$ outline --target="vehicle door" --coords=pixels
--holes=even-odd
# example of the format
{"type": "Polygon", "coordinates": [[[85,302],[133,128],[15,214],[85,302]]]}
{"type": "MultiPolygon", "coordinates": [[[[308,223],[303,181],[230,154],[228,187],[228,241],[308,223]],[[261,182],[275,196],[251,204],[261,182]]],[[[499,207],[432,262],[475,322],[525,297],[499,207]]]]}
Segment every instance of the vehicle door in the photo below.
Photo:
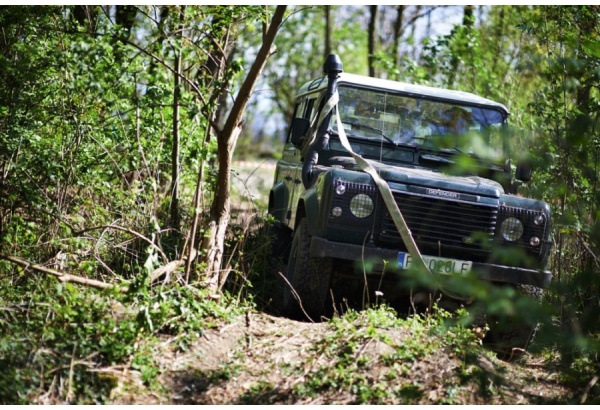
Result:
{"type": "MultiPolygon", "coordinates": [[[[295,147],[291,142],[291,126],[288,134],[283,156],[285,159],[284,163],[287,168],[283,177],[285,181],[286,186],[289,190],[290,194],[290,200],[288,204],[288,208],[286,221],[288,226],[293,229],[294,227],[296,215],[296,208],[298,200],[305,189],[302,183],[302,167],[301,148],[295,147]]],[[[303,118],[312,121],[314,114],[317,94],[304,96],[297,106],[294,118],[303,118]]]]}

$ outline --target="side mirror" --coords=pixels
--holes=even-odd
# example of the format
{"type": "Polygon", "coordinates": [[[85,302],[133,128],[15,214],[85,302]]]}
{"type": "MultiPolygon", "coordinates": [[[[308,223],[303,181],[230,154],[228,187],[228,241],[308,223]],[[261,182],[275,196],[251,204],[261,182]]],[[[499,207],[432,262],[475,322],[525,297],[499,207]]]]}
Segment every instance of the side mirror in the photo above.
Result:
{"type": "Polygon", "coordinates": [[[517,179],[524,182],[528,182],[531,180],[532,174],[532,168],[530,164],[526,162],[519,162],[518,164],[517,162],[515,177],[517,179]]]}
{"type": "Polygon", "coordinates": [[[301,148],[304,141],[307,133],[310,126],[309,120],[304,118],[294,118],[292,122],[291,139],[292,144],[297,148],[301,148]]]}

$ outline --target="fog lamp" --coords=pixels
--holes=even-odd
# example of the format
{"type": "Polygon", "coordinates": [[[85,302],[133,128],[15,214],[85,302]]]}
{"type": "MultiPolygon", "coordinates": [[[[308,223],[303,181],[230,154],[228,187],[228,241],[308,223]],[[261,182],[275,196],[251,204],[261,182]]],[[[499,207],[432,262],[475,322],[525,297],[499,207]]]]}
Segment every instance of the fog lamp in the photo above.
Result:
{"type": "Polygon", "coordinates": [[[337,217],[341,216],[342,215],[342,211],[341,207],[334,207],[331,211],[332,216],[337,217]]]}

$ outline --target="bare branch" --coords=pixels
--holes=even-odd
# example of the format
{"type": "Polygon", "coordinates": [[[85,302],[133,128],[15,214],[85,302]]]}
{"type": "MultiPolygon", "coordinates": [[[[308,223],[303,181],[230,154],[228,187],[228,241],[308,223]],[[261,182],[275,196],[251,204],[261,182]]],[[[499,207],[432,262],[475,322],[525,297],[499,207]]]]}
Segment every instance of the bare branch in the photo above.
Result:
{"type": "Polygon", "coordinates": [[[151,246],[158,251],[163,261],[167,262],[168,259],[165,253],[155,244],[150,240],[141,234],[137,232],[127,228],[116,225],[102,225],[99,226],[88,228],[82,230],[74,233],[73,236],[79,236],[83,233],[95,230],[104,229],[113,229],[129,233],[134,236],[146,242],[151,246]]]}
{"type": "Polygon", "coordinates": [[[103,290],[110,289],[116,289],[122,292],[126,292],[127,288],[123,287],[119,287],[116,285],[110,284],[96,280],[65,273],[39,265],[31,263],[25,260],[12,256],[0,254],[0,258],[18,265],[22,267],[26,270],[32,270],[49,275],[55,276],[59,281],[75,283],[103,290]]]}

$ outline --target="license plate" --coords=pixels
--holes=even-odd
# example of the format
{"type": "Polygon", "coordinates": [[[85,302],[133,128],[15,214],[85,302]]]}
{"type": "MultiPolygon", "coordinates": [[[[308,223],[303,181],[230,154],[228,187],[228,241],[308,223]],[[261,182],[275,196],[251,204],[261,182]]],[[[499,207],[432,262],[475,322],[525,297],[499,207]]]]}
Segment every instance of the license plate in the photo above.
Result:
{"type": "MultiPolygon", "coordinates": [[[[472,262],[446,258],[422,255],[424,262],[431,272],[436,272],[442,274],[456,274],[463,275],[469,273],[472,267],[472,262]]],[[[413,259],[408,252],[398,252],[397,266],[402,269],[408,269],[413,261],[413,259]]]]}

